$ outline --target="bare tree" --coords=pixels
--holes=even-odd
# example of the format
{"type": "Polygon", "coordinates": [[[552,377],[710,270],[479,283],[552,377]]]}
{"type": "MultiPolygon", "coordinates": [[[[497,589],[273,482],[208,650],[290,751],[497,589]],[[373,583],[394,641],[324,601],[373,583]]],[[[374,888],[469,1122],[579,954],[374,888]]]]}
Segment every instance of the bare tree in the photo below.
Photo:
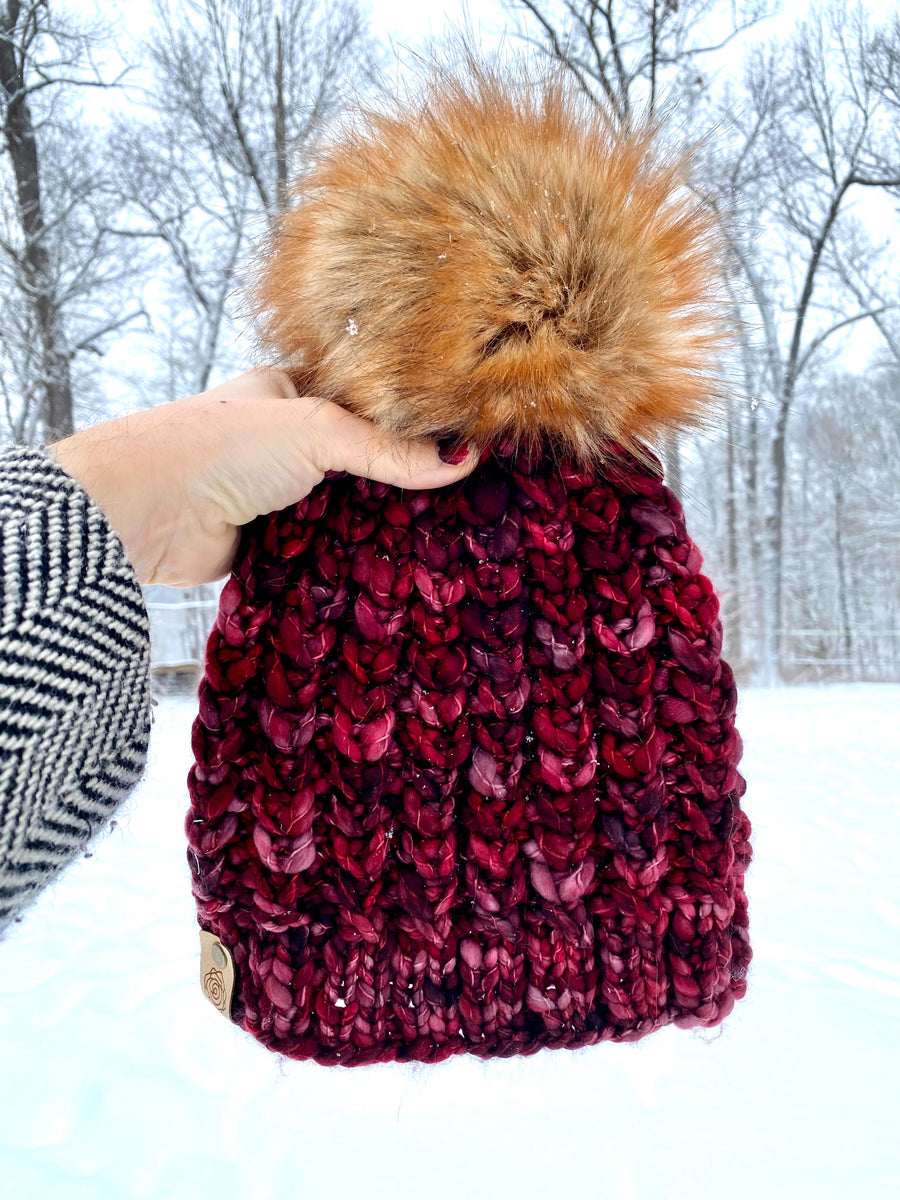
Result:
{"type": "Polygon", "coordinates": [[[147,48],[155,79],[147,97],[150,113],[141,122],[122,122],[117,135],[118,155],[133,217],[126,234],[133,239],[156,240],[168,257],[175,322],[159,320],[177,364],[170,380],[175,393],[204,390],[222,356],[229,301],[248,241],[265,230],[267,220],[286,199],[288,183],[347,93],[365,84],[377,53],[356,0],[192,0],[177,5],[157,0],[157,28],[147,48]]]}
{"type": "Polygon", "coordinates": [[[873,38],[864,11],[839,4],[817,12],[798,27],[788,45],[752,53],[747,76],[747,101],[740,125],[745,139],[734,148],[729,180],[744,210],[745,236],[732,242],[744,279],[747,320],[759,331],[756,383],[767,400],[772,419],[764,533],[765,613],[763,659],[771,680],[779,659],[785,611],[785,545],[789,420],[801,381],[831,347],[839,348],[847,333],[864,321],[876,328],[889,346],[896,345],[895,320],[900,294],[884,273],[884,247],[872,242],[851,206],[854,195],[900,186],[900,161],[885,157],[883,102],[867,76],[873,38]]]}
{"type": "Polygon", "coordinates": [[[104,175],[96,166],[95,140],[73,113],[70,96],[86,87],[107,87],[91,59],[91,36],[52,19],[46,0],[8,0],[0,9],[0,119],[4,141],[0,155],[0,191],[4,199],[0,221],[0,319],[4,333],[0,355],[0,383],[9,435],[16,441],[33,441],[39,431],[47,443],[70,434],[74,427],[75,389],[72,378],[85,354],[100,355],[109,336],[139,314],[125,309],[128,300],[118,295],[117,286],[128,273],[116,258],[108,219],[115,202],[104,175]]]}
{"type": "Polygon", "coordinates": [[[792,454],[791,491],[787,506],[798,533],[791,606],[793,630],[783,656],[783,668],[789,677],[876,679],[895,677],[900,663],[900,629],[897,625],[897,579],[900,568],[900,500],[893,464],[900,459],[900,396],[897,371],[871,368],[862,376],[831,370],[818,379],[814,394],[799,398],[793,420],[797,433],[792,454]]]}
{"type": "Polygon", "coordinates": [[[738,4],[712,0],[510,0],[510,8],[526,12],[524,38],[571,73],[587,96],[600,101],[624,127],[637,118],[654,115],[659,105],[675,97],[682,107],[706,85],[701,65],[706,56],[719,51],[770,13],[772,5],[759,0],[738,4]]]}

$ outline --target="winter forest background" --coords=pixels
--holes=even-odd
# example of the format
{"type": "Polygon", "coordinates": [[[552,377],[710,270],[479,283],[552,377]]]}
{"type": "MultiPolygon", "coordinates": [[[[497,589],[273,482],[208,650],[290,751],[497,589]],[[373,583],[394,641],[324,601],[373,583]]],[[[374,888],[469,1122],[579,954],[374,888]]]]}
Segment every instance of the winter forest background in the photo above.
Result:
{"type": "MultiPolygon", "coordinates": [[[[900,8],[896,2],[859,7],[847,2],[783,8],[761,0],[499,0],[491,50],[505,21],[505,49],[560,63],[582,89],[626,123],[641,113],[670,114],[670,137],[699,146],[697,183],[722,215],[729,246],[728,300],[736,350],[725,366],[729,400],[719,428],[664,446],[668,481],[685,503],[690,529],[722,598],[727,656],[742,681],[900,680],[897,578],[900,564],[900,275],[894,250],[900,195],[900,8]]],[[[130,5],[0,0],[0,443],[50,443],[99,420],[196,392],[243,369],[253,360],[253,341],[241,312],[241,279],[254,244],[286,196],[288,185],[349,98],[377,99],[405,70],[368,7],[354,0],[157,0],[142,21],[129,21],[130,5]]],[[[196,669],[203,656],[220,585],[183,592],[148,587],[156,669],[196,669]]]]}

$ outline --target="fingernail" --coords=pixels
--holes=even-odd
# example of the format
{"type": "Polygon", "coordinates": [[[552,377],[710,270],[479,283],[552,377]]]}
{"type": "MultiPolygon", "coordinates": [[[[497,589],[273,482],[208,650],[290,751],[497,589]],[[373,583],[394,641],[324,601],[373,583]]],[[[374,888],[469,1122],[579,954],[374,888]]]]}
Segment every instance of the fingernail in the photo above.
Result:
{"type": "Polygon", "coordinates": [[[455,435],[437,440],[438,455],[442,462],[448,465],[457,465],[466,459],[470,451],[470,446],[468,442],[459,440],[455,435]]]}

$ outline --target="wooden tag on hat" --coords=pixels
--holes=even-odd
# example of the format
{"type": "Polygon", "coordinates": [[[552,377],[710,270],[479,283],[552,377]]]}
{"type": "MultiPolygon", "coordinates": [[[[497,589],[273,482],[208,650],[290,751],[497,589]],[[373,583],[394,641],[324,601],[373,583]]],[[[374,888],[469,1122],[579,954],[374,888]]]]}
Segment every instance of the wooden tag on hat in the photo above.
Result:
{"type": "Polygon", "coordinates": [[[208,1000],[227,1017],[231,1018],[231,1005],[235,976],[234,963],[230,952],[215,934],[200,929],[201,955],[201,966],[200,971],[202,991],[208,1000]]]}

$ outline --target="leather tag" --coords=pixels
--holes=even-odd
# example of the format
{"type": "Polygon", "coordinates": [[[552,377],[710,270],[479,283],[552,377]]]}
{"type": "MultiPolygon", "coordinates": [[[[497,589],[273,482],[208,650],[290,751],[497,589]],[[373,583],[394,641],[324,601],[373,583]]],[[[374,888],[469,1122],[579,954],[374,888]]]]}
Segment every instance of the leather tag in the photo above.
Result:
{"type": "Polygon", "coordinates": [[[232,995],[234,986],[235,974],[233,960],[230,952],[217,936],[204,930],[200,930],[201,952],[201,988],[207,999],[230,1020],[232,995]]]}

